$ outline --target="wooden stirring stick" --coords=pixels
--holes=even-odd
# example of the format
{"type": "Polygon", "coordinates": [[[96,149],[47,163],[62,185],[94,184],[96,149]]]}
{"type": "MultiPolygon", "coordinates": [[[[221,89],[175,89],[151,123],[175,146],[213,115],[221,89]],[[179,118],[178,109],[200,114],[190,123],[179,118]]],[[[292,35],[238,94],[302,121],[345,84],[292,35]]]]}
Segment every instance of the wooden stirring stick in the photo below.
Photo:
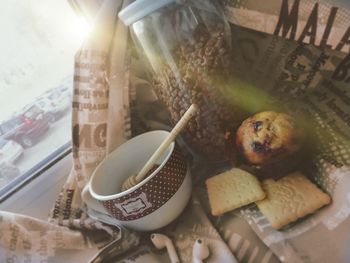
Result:
{"type": "Polygon", "coordinates": [[[148,171],[153,167],[155,163],[161,156],[169,146],[175,139],[177,135],[181,132],[188,122],[194,115],[197,112],[198,108],[196,104],[192,104],[190,107],[181,118],[165,139],[153,154],[137,175],[133,175],[127,178],[122,185],[121,190],[124,191],[132,187],[142,181],[147,174],[148,171]]]}

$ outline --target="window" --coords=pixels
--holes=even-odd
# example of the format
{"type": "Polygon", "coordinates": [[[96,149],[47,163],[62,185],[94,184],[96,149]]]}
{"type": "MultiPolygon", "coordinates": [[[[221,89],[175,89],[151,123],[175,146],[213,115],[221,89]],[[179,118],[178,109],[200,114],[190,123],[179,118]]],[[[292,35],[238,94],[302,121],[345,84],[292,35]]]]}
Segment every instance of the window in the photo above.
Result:
{"type": "Polygon", "coordinates": [[[75,14],[67,0],[37,0],[33,1],[13,0],[3,0],[1,4],[0,28],[2,33],[2,40],[0,44],[1,59],[0,68],[0,103],[1,107],[0,116],[0,197],[9,190],[23,183],[45,165],[53,160],[70,147],[71,131],[70,108],[72,96],[74,56],[76,52],[81,45],[88,30],[87,21],[75,14]]]}

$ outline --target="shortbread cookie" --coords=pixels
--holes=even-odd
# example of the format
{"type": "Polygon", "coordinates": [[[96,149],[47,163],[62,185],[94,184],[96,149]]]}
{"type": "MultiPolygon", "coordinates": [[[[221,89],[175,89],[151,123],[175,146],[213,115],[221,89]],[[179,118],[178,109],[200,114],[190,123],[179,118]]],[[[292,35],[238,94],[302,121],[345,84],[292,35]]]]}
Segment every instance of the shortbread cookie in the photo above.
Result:
{"type": "Polygon", "coordinates": [[[299,172],[295,172],[276,181],[269,179],[263,182],[262,186],[266,194],[266,199],[256,202],[257,206],[270,222],[273,228],[279,229],[291,222],[292,222],[308,214],[312,213],[323,206],[330,203],[331,199],[330,196],[322,191],[299,172]]]}
{"type": "Polygon", "coordinates": [[[211,209],[211,213],[215,216],[217,216],[240,207],[265,198],[265,194],[262,189],[259,182],[256,177],[247,172],[240,169],[235,168],[230,170],[212,177],[206,180],[206,184],[208,193],[209,202],[211,209]]]}

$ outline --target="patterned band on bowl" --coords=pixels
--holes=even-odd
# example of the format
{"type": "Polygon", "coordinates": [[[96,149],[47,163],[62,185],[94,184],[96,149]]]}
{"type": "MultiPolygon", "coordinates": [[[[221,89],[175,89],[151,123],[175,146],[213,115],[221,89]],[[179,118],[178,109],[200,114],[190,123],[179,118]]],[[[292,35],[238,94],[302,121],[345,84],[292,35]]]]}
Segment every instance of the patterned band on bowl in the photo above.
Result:
{"type": "Polygon", "coordinates": [[[187,172],[187,164],[183,155],[176,146],[174,151],[162,169],[154,177],[141,187],[131,193],[116,199],[105,201],[100,201],[103,205],[112,216],[118,220],[123,221],[128,221],[141,218],[153,212],[166,203],[178,190],[183,182],[187,172]]]}

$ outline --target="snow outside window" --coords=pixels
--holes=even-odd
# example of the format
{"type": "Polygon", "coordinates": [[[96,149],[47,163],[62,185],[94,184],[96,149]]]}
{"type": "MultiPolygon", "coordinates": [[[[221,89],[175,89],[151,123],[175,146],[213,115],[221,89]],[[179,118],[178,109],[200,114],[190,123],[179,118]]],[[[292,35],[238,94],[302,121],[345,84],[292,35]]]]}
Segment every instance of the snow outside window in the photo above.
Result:
{"type": "Polygon", "coordinates": [[[70,147],[71,133],[71,107],[73,76],[74,56],[81,44],[88,30],[88,24],[83,18],[75,14],[68,1],[52,0],[2,0],[1,4],[0,19],[0,30],[1,34],[0,51],[1,56],[0,69],[0,142],[0,196],[11,187],[19,184],[60,153],[70,147]]]}

